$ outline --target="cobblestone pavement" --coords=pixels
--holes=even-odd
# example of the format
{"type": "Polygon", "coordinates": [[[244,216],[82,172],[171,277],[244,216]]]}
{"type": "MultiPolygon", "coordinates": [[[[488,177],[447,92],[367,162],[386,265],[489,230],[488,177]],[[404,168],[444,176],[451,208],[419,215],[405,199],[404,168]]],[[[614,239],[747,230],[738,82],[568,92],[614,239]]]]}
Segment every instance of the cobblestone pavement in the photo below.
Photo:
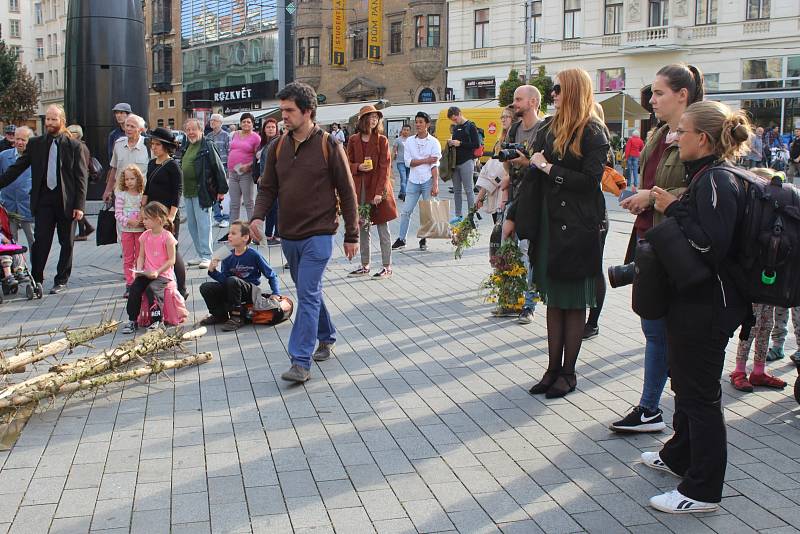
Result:
{"type": "MultiPolygon", "coordinates": [[[[289,322],[274,328],[248,326],[233,334],[214,330],[197,342],[196,350],[214,352],[214,361],[155,381],[115,386],[88,396],[56,401],[31,418],[12,451],[0,453],[0,532],[32,533],[129,532],[144,533],[265,532],[502,532],[507,533],[612,532],[795,532],[800,523],[800,410],[788,390],[740,394],[723,379],[730,460],[721,511],[706,515],[669,516],[650,510],[647,498],[675,486],[675,479],[636,463],[641,450],[656,450],[670,435],[617,436],[606,427],[638,401],[642,383],[643,338],[637,317],[629,310],[630,288],[609,290],[600,325],[601,336],[584,344],[579,361],[578,390],[563,399],[549,400],[526,393],[546,367],[545,313],[540,307],[531,326],[490,318],[477,288],[488,272],[487,240],[491,224],[483,220],[481,244],[454,262],[450,244],[433,240],[427,253],[411,249],[395,256],[395,277],[383,282],[345,278],[352,265],[337,253],[326,274],[325,295],[339,332],[335,358],[312,368],[312,380],[302,387],[290,387],[278,377],[286,369],[289,322]]],[[[75,273],[67,292],[38,301],[17,300],[0,305],[0,334],[92,324],[105,312],[122,318],[120,261],[118,247],[77,243],[75,273]]],[[[632,219],[614,210],[605,258],[607,265],[621,262],[632,219]]],[[[206,312],[197,289],[206,273],[192,269],[190,308],[196,321],[206,312]]],[[[293,288],[278,249],[262,247],[290,294],[293,288]]],[[[72,359],[125,339],[120,333],[74,352],[72,359]]],[[[777,362],[770,369],[793,384],[795,374],[788,362],[777,362]]],[[[667,391],[663,405],[669,422],[673,400],[667,391]]],[[[733,368],[734,344],[730,343],[726,374],[733,368]]],[[[191,258],[187,231],[180,247],[191,258]]]]}

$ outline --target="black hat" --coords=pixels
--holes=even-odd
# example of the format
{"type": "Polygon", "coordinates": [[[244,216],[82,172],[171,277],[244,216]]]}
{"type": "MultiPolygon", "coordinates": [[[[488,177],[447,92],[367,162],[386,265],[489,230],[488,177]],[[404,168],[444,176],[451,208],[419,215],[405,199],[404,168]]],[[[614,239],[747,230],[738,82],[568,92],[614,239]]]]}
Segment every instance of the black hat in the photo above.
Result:
{"type": "Polygon", "coordinates": [[[422,118],[426,123],[430,123],[431,121],[430,115],[423,111],[420,111],[416,113],[415,118],[422,118]]]}
{"type": "Polygon", "coordinates": [[[157,127],[149,132],[146,136],[163,144],[170,145],[177,148],[178,144],[172,131],[168,129],[161,127],[157,127]]]}

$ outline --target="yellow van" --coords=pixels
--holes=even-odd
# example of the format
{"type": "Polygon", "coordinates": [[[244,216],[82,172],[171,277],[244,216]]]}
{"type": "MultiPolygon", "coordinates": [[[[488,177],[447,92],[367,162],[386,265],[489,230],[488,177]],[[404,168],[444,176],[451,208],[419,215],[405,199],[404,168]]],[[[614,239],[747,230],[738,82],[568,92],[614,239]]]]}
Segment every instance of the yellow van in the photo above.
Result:
{"type": "MultiPolygon", "coordinates": [[[[482,129],[484,133],[484,155],[480,160],[484,162],[491,157],[493,148],[499,137],[502,131],[501,116],[503,107],[461,108],[462,113],[466,119],[475,123],[477,127],[482,129]]],[[[447,140],[451,138],[450,128],[452,123],[447,116],[447,108],[440,111],[436,121],[434,135],[439,141],[443,149],[447,144],[447,140]]]]}

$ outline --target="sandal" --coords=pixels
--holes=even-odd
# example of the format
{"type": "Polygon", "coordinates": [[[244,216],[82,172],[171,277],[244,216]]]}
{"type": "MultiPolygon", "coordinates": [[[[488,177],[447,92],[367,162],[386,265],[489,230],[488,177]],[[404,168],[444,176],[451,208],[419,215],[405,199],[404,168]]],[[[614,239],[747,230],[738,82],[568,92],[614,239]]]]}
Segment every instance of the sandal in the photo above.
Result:
{"type": "Polygon", "coordinates": [[[546,398],[558,398],[563,397],[576,389],[577,381],[575,373],[569,374],[561,373],[556,380],[547,391],[545,395],[546,398]]]}
{"type": "Polygon", "coordinates": [[[730,374],[730,381],[734,388],[740,391],[747,392],[753,392],[753,386],[750,381],[748,381],[746,373],[741,371],[735,371],[730,374]]]}
{"type": "Polygon", "coordinates": [[[560,371],[552,370],[547,370],[540,381],[529,389],[529,394],[533,395],[542,394],[546,393],[553,384],[555,383],[559,376],[560,371]]]}
{"type": "Polygon", "coordinates": [[[753,386],[761,386],[776,389],[782,389],[786,387],[787,383],[784,381],[774,376],[767,374],[766,372],[757,374],[755,372],[751,372],[749,379],[750,384],[753,386]]]}

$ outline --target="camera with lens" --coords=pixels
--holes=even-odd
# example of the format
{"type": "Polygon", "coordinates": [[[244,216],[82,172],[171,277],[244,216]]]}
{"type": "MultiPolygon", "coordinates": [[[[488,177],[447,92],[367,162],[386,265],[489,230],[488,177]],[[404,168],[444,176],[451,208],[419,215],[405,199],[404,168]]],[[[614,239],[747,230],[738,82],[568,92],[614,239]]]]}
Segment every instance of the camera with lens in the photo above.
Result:
{"type": "Polygon", "coordinates": [[[634,261],[623,265],[611,266],[608,270],[609,283],[614,288],[620,287],[632,284],[632,305],[633,311],[642,318],[654,320],[664,317],[667,312],[670,290],[669,278],[662,263],[659,258],[653,245],[644,238],[638,241],[634,256],[634,261]]]}
{"type": "Polygon", "coordinates": [[[622,265],[610,266],[608,269],[608,276],[609,282],[612,288],[616,288],[632,284],[634,281],[636,274],[636,265],[635,261],[622,265]]]}
{"type": "Polygon", "coordinates": [[[530,156],[525,147],[519,143],[501,143],[501,149],[492,157],[502,162],[503,162],[515,159],[519,157],[518,151],[522,153],[528,159],[530,156]]]}

